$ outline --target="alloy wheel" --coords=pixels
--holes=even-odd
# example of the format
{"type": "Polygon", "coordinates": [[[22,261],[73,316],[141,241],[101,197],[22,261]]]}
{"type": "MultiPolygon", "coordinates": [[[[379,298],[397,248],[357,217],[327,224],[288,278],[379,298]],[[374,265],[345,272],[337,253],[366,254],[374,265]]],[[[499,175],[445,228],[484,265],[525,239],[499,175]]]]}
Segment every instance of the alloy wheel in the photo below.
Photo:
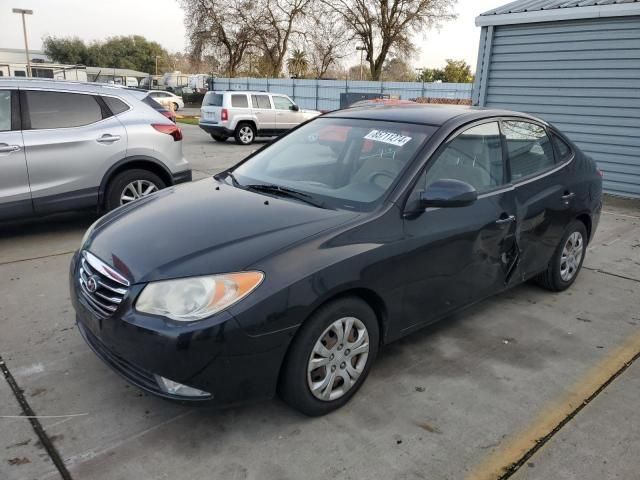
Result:
{"type": "Polygon", "coordinates": [[[148,195],[154,192],[158,191],[158,187],[153,183],[147,180],[136,180],[126,185],[121,194],[120,199],[120,205],[124,205],[138,199],[148,195]]]}
{"type": "Polygon", "coordinates": [[[579,268],[582,258],[584,248],[584,242],[582,234],[576,231],[571,234],[567,239],[564,245],[560,261],[560,275],[563,281],[566,282],[570,281],[576,274],[579,268]]]}
{"type": "Polygon", "coordinates": [[[252,128],[248,126],[243,126],[242,128],[241,126],[239,133],[239,137],[242,143],[244,144],[248,144],[252,142],[254,134],[252,128]]]}
{"type": "Polygon", "coordinates": [[[354,317],[345,317],[337,320],[327,327],[316,342],[314,346],[308,362],[307,373],[308,386],[312,394],[317,398],[324,401],[332,401],[340,398],[346,394],[355,384],[365,368],[369,354],[369,334],[366,327],[362,321],[354,317]]]}

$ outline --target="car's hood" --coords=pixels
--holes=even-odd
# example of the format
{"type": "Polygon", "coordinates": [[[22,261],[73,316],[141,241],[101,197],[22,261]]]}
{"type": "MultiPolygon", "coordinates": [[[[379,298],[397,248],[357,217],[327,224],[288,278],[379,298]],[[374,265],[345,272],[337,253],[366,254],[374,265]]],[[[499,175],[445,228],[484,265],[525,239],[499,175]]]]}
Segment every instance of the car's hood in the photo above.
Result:
{"type": "Polygon", "coordinates": [[[241,271],[260,259],[303,239],[356,218],[356,213],[317,208],[292,199],[276,198],[234,187],[209,177],[201,181],[169,188],[116,210],[98,221],[83,247],[128,276],[133,283],[188,276],[241,271]]]}

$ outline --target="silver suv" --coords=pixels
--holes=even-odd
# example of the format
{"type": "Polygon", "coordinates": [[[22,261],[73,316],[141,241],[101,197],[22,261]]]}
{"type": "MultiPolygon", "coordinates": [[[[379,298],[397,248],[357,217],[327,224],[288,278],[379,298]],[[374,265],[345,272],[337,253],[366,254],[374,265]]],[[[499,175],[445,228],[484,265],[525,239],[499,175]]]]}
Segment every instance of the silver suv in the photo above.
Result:
{"type": "Polygon", "coordinates": [[[34,79],[0,79],[0,220],[71,210],[94,208],[103,211],[112,209],[170,185],[191,180],[191,170],[182,153],[182,132],[175,124],[154,109],[146,93],[115,86],[34,79]]]}
{"type": "Polygon", "coordinates": [[[203,100],[199,125],[201,129],[210,134],[214,140],[223,142],[233,135],[237,143],[245,145],[251,144],[257,136],[272,136],[281,134],[305,121],[320,115],[320,112],[313,110],[302,110],[286,95],[255,91],[211,91],[206,94],[203,100]]]}

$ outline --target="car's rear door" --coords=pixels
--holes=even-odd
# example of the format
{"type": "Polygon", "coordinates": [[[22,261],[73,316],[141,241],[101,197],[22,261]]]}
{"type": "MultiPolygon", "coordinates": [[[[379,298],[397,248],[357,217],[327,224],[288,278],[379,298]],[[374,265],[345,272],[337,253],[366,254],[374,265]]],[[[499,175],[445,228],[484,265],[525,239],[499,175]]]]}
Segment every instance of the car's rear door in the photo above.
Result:
{"type": "Polygon", "coordinates": [[[509,161],[511,176],[517,208],[516,216],[518,223],[518,243],[521,253],[517,275],[513,280],[528,278],[546,268],[573,214],[572,207],[575,195],[569,184],[566,170],[570,162],[570,158],[560,159],[557,163],[553,144],[545,126],[528,120],[518,119],[504,119],[501,125],[509,161]]]}
{"type": "Polygon", "coordinates": [[[28,173],[20,123],[20,113],[18,92],[14,89],[0,89],[0,220],[31,215],[33,210],[29,185],[28,173]]]}
{"type": "Polygon", "coordinates": [[[508,182],[498,120],[468,126],[445,142],[427,164],[425,173],[420,177],[407,205],[408,211],[413,211],[412,202],[416,202],[420,192],[426,190],[435,180],[452,179],[463,181],[473,186],[478,192],[478,199],[471,205],[454,208],[432,208],[413,214],[406,214],[404,224],[406,238],[403,257],[406,289],[404,306],[406,315],[403,329],[433,321],[454,310],[502,290],[517,261],[517,249],[515,243],[515,204],[512,190],[508,182]]]}
{"type": "Polygon", "coordinates": [[[251,97],[253,111],[258,121],[258,129],[263,133],[275,132],[276,128],[276,113],[272,106],[270,98],[268,94],[252,94],[251,97]]]}
{"type": "Polygon", "coordinates": [[[127,133],[120,121],[114,116],[99,97],[89,93],[43,90],[21,90],[21,104],[23,108],[23,136],[33,202],[36,213],[46,213],[56,211],[89,207],[97,204],[99,186],[108,168],[127,155],[127,133]]]}

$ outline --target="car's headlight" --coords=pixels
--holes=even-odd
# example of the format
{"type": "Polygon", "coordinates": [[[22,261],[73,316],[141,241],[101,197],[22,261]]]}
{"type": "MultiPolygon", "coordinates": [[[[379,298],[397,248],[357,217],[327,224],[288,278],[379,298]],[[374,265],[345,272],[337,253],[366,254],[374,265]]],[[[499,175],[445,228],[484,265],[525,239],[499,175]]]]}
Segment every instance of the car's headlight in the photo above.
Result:
{"type": "Polygon", "coordinates": [[[244,272],[161,281],[149,283],[143,290],[137,300],[135,306],[137,311],[164,316],[174,320],[187,322],[200,320],[210,316],[228,307],[242,299],[256,288],[263,281],[264,273],[256,271],[244,272]]]}

